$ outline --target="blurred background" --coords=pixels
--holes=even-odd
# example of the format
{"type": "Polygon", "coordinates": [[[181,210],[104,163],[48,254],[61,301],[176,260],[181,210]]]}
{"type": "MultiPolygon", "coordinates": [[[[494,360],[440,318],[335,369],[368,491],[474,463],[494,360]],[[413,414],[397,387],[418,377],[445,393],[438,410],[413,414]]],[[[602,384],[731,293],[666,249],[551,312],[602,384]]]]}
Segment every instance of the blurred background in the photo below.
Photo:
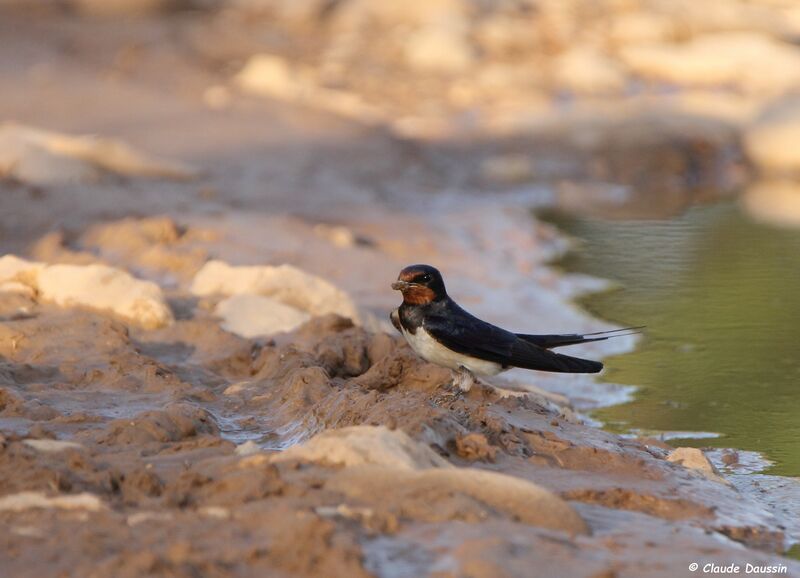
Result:
{"type": "Polygon", "coordinates": [[[783,0],[321,0],[0,0],[0,249],[47,255],[46,233],[59,232],[62,241],[94,222],[133,216],[278,212],[336,222],[415,202],[420,195],[444,197],[452,205],[476,196],[502,201],[511,195],[530,194],[531,219],[546,219],[574,238],[573,249],[556,264],[564,270],[612,279],[619,288],[582,298],[583,305],[603,320],[649,327],[637,351],[609,360],[605,381],[639,387],[631,401],[593,414],[616,431],[687,437],[683,442],[758,451],[773,464],[773,473],[800,476],[800,364],[796,350],[800,328],[800,185],[800,2],[783,0]]]}

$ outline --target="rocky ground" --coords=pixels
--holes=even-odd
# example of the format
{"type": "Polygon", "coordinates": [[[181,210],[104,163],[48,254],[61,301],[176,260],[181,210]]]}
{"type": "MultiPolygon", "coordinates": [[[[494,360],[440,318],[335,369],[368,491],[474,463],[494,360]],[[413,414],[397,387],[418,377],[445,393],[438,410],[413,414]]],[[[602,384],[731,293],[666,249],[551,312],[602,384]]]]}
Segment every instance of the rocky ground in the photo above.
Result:
{"type": "MultiPolygon", "coordinates": [[[[463,395],[453,391],[449,373],[418,360],[384,321],[398,297],[387,288],[401,266],[418,261],[440,264],[458,301],[482,316],[516,329],[586,331],[607,328],[568,303],[577,292],[604,287],[601,281],[557,274],[546,266],[568,243],[529,213],[537,205],[616,213],[660,214],[731,192],[735,184],[792,168],[789,150],[775,168],[754,150],[777,136],[757,116],[794,91],[793,5],[729,2],[716,21],[690,4],[616,3],[589,11],[587,3],[536,3],[403,2],[139,2],[131,20],[129,1],[52,3],[0,2],[1,107],[8,122],[0,129],[0,255],[0,314],[0,567],[8,576],[631,576],[688,576],[690,563],[782,565],[799,575],[797,563],[779,556],[786,543],[780,513],[751,502],[717,474],[700,452],[674,449],[656,440],[626,440],[586,425],[577,411],[626,392],[606,390],[582,376],[541,376],[517,372],[463,395]],[[781,63],[780,69],[713,66],[689,74],[657,46],[672,45],[712,58],[746,29],[746,58],[781,63]]],[[[587,345],[576,353],[599,357],[634,347],[631,340],[587,345]]]]}

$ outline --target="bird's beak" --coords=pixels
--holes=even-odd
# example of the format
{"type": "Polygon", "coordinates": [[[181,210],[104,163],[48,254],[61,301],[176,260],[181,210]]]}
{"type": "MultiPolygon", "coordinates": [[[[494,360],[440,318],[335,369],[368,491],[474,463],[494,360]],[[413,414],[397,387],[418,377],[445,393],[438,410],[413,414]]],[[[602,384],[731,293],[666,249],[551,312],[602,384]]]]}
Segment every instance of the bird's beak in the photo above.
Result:
{"type": "Polygon", "coordinates": [[[411,283],[405,281],[401,281],[399,280],[391,284],[391,289],[396,290],[403,291],[407,289],[411,286],[411,283]]]}

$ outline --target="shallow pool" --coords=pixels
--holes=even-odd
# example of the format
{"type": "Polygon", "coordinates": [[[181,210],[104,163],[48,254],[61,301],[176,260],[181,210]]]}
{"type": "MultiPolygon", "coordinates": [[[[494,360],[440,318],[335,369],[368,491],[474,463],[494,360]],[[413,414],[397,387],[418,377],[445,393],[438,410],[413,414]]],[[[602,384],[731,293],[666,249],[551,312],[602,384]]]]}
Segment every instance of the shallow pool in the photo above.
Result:
{"type": "Polygon", "coordinates": [[[780,229],[752,222],[733,202],[693,208],[681,216],[662,220],[632,220],[616,221],[548,215],[548,219],[580,242],[557,266],[618,281],[620,289],[584,297],[580,303],[597,316],[620,324],[647,325],[646,337],[633,353],[605,359],[607,369],[601,380],[640,387],[632,402],[599,410],[593,415],[617,432],[698,432],[683,434],[682,445],[730,447],[761,452],[774,463],[769,474],[800,476],[800,230],[780,229]]]}

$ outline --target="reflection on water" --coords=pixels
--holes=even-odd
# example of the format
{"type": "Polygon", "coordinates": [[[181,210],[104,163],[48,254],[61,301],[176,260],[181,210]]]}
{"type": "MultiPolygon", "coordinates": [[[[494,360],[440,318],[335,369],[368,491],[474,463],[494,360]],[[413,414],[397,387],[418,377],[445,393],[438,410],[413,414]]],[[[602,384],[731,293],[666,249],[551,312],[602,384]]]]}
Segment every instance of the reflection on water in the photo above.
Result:
{"type": "Polygon", "coordinates": [[[558,264],[566,269],[617,280],[623,289],[586,297],[581,303],[596,316],[626,325],[648,325],[647,335],[636,352],[606,359],[606,381],[639,386],[633,402],[600,410],[595,415],[615,431],[643,430],[717,432],[721,437],[689,440],[688,445],[731,447],[762,452],[775,463],[768,473],[800,476],[800,230],[781,230],[751,222],[733,203],[693,208],[682,216],[667,220],[607,221],[584,218],[549,218],[584,243],[558,264]]]}

